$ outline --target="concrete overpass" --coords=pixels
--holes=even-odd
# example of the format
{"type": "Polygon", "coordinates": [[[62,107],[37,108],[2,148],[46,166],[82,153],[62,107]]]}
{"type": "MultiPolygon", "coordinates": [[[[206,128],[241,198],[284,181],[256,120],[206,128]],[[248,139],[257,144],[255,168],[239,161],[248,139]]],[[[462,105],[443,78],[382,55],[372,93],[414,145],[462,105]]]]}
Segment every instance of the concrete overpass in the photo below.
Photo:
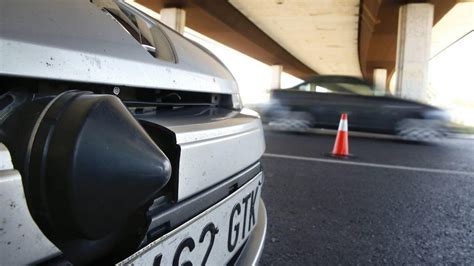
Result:
{"type": "Polygon", "coordinates": [[[432,26],[437,24],[456,4],[467,0],[440,0],[418,1],[386,0],[339,0],[329,1],[295,0],[272,0],[264,1],[242,0],[216,1],[212,0],[134,0],[138,3],[162,15],[162,21],[182,32],[184,25],[196,31],[273,67],[275,80],[279,78],[281,70],[300,78],[305,79],[318,74],[339,74],[361,76],[387,88],[393,74],[398,70],[398,95],[425,101],[427,82],[427,65],[430,55],[432,26]]]}

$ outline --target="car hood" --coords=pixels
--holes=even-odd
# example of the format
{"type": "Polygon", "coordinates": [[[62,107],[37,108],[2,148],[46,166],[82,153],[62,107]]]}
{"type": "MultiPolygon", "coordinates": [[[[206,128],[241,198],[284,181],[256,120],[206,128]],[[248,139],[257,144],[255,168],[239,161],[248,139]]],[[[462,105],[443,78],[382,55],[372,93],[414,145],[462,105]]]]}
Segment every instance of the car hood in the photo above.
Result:
{"type": "Polygon", "coordinates": [[[154,58],[137,42],[114,21],[89,1],[79,0],[67,1],[45,0],[40,1],[22,0],[6,0],[2,2],[0,21],[1,28],[0,39],[0,75],[50,79],[125,86],[219,93],[238,93],[237,85],[233,77],[223,64],[212,55],[165,26],[160,26],[174,46],[178,62],[170,62],[154,58]]]}

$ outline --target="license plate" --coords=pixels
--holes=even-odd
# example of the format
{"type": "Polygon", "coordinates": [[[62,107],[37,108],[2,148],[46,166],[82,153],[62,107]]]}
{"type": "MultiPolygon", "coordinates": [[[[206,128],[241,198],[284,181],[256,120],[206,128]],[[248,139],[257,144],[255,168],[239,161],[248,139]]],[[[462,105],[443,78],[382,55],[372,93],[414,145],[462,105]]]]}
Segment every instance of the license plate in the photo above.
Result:
{"type": "Polygon", "coordinates": [[[257,220],[259,207],[262,179],[262,174],[259,174],[248,183],[231,195],[215,205],[184,224],[153,242],[118,264],[119,265],[179,265],[192,263],[194,265],[222,265],[228,262],[232,256],[236,253],[248,237],[258,222],[257,220]]]}

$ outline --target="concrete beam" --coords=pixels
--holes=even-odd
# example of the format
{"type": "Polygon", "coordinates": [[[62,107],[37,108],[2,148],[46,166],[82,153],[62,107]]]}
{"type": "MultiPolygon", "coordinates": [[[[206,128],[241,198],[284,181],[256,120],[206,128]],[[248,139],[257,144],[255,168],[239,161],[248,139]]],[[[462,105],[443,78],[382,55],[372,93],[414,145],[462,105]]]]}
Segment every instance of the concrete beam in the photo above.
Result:
{"type": "Polygon", "coordinates": [[[376,68],[378,69],[374,69],[373,78],[374,76],[374,83],[376,90],[376,94],[380,95],[384,95],[386,91],[387,83],[387,69],[381,68],[376,68]]]}
{"type": "Polygon", "coordinates": [[[164,8],[160,10],[160,12],[161,20],[164,24],[178,32],[182,34],[184,33],[186,17],[186,13],[184,9],[176,8],[164,8]]]}
{"type": "Polygon", "coordinates": [[[399,12],[398,40],[397,45],[397,78],[396,91],[397,95],[402,97],[420,101],[427,101],[428,79],[428,68],[431,50],[431,34],[433,22],[434,6],[429,3],[417,3],[415,4],[409,4],[401,6],[399,12]]]}
{"type": "Polygon", "coordinates": [[[272,65],[271,67],[270,65],[271,71],[271,82],[270,89],[277,89],[281,88],[281,77],[283,68],[282,65],[272,65]]]}

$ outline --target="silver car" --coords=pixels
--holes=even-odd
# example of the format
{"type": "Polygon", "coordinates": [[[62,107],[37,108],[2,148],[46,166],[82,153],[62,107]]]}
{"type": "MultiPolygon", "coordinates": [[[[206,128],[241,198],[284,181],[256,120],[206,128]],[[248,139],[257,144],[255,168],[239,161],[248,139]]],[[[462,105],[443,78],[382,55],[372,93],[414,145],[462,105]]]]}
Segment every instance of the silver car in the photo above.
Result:
{"type": "Polygon", "coordinates": [[[170,29],[123,1],[101,0],[88,1],[26,0],[3,0],[0,4],[0,259],[1,265],[44,264],[90,264],[189,265],[256,264],[262,251],[267,222],[265,206],[261,198],[263,175],[259,161],[265,149],[262,126],[258,115],[242,107],[236,82],[227,68],[210,52],[170,29]]]}

